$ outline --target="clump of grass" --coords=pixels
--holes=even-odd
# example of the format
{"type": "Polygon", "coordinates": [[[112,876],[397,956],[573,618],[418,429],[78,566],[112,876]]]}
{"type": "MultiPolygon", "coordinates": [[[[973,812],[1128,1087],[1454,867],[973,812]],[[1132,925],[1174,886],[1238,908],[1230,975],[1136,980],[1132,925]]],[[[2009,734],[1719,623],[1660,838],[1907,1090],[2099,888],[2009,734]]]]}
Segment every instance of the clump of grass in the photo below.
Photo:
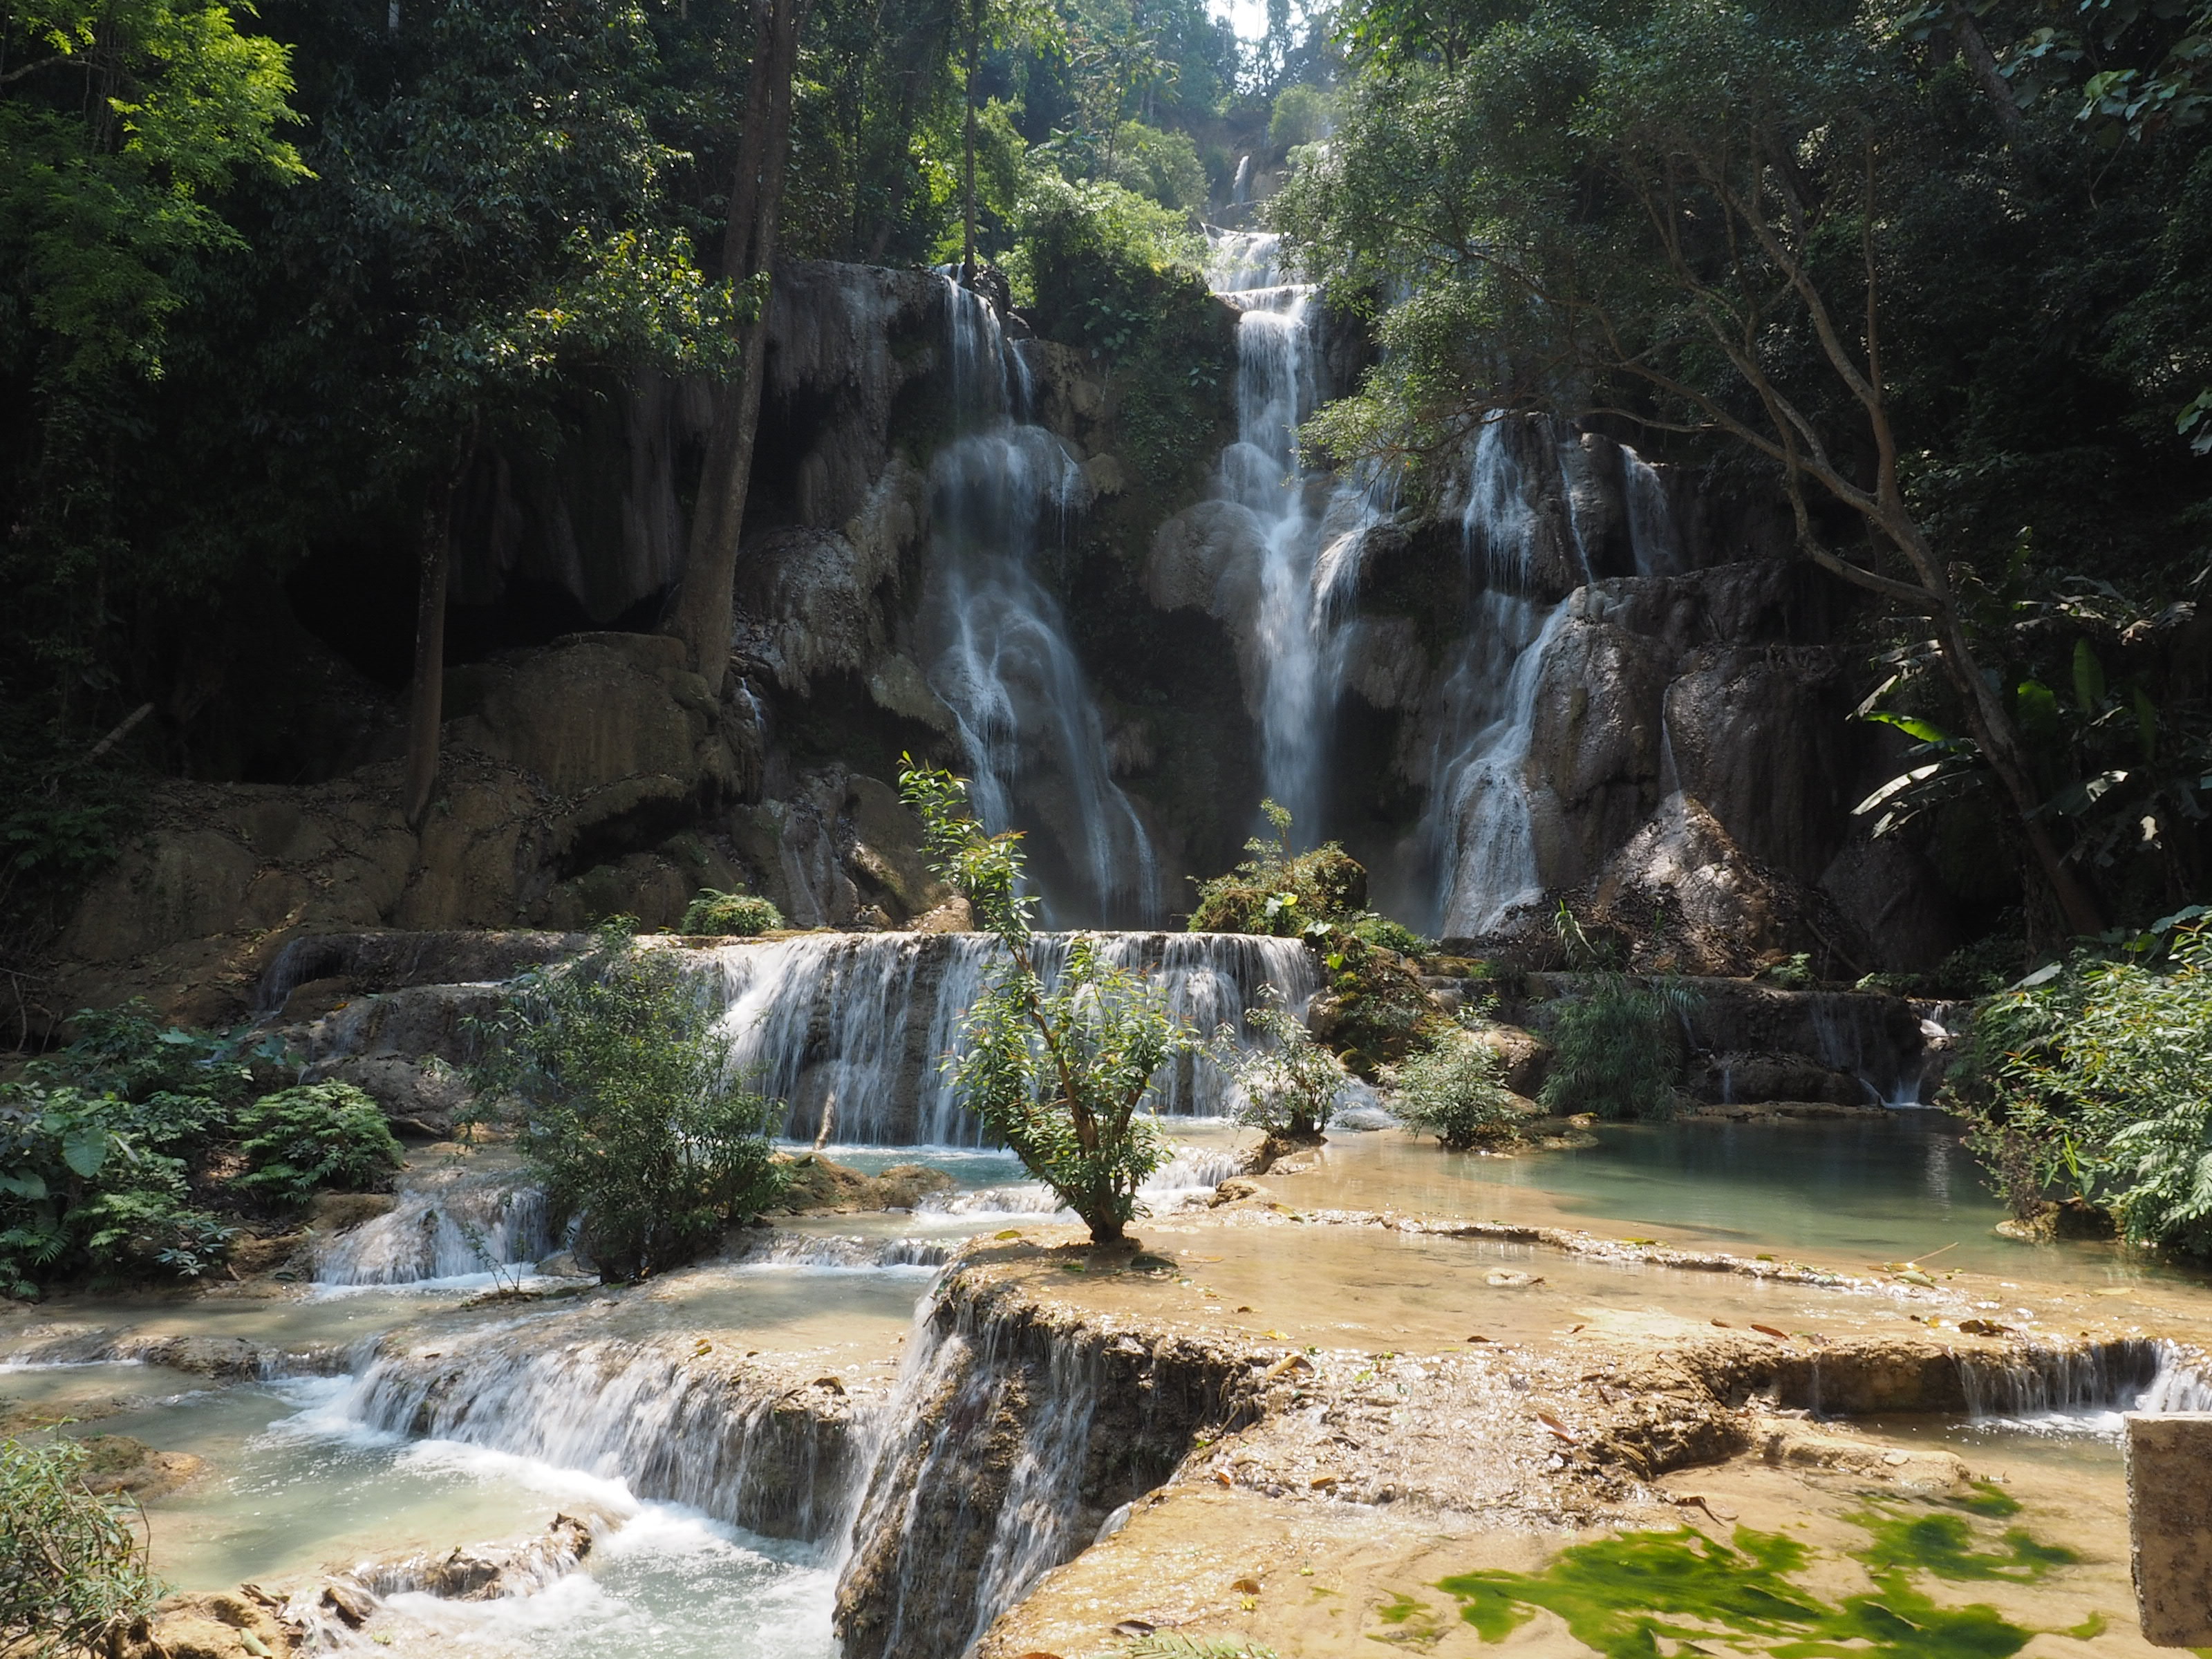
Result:
{"type": "Polygon", "coordinates": [[[1663,1121],[1672,1115],[1682,1051],[1681,1018],[1695,1006],[1695,995],[1679,985],[1641,985],[1620,974],[1606,974],[1586,995],[1562,1005],[1551,1035],[1557,1054],[1538,1098],[1548,1110],[1563,1114],[1589,1112],[1615,1120],[1663,1121]]]}
{"type": "Polygon", "coordinates": [[[784,928],[786,921],[772,901],[756,896],[704,888],[686,908],[680,926],[685,934],[750,937],[784,928]]]}

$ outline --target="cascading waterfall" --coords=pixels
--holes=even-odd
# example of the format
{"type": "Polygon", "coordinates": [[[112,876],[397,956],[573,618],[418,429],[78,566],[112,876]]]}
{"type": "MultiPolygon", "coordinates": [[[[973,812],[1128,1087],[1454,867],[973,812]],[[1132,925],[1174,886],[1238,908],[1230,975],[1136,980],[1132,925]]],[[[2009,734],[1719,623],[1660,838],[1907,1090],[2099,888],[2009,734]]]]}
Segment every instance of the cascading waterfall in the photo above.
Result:
{"type": "Polygon", "coordinates": [[[398,1352],[378,1357],[325,1413],[374,1430],[483,1447],[623,1482],[638,1498],[671,1501],[769,1534],[818,1540],[832,1537],[841,1523],[854,1471],[855,1437],[805,1413],[777,1411],[781,1398],[772,1388],[741,1394],[728,1378],[685,1364],[678,1354],[618,1338],[547,1342],[485,1341],[422,1356],[398,1352]]]}
{"type": "MultiPolygon", "coordinates": [[[[1537,599],[1542,526],[1535,499],[1540,488],[1510,442],[1504,418],[1486,424],[1472,448],[1461,520],[1462,544],[1473,601],[1458,657],[1443,680],[1439,736],[1432,750],[1421,839],[1436,876],[1432,930],[1441,936],[1474,936],[1500,927],[1516,909],[1540,900],[1543,890],[1526,771],[1546,654],[1570,615],[1572,592],[1547,605],[1537,599]]],[[[1661,479],[1650,465],[1625,447],[1621,453],[1628,532],[1637,574],[1650,577],[1683,569],[1682,547],[1661,479]]],[[[1569,489],[1563,529],[1584,583],[1595,577],[1584,525],[1569,489]]],[[[1554,428],[1549,437],[1563,456],[1574,434],[1554,428]]]]}
{"type": "MultiPolygon", "coordinates": [[[[830,1136],[844,1145],[980,1145],[982,1126],[960,1105],[939,1060],[956,1046],[961,1018],[981,996],[1001,955],[996,941],[986,933],[823,935],[722,947],[714,953],[736,1064],[762,1093],[789,1103],[785,1133],[811,1141],[829,1115],[830,1136]]],[[[1203,1035],[1224,1024],[1243,1030],[1245,1012],[1271,987],[1290,1007],[1302,1010],[1318,984],[1302,942],[1246,935],[1131,933],[1099,935],[1108,961],[1152,975],[1177,1018],[1203,1035]]],[[[1164,1067],[1158,1084],[1160,1110],[1170,1115],[1221,1115],[1229,1103],[1227,1079],[1201,1056],[1182,1056],[1164,1067]]],[[[1057,970],[1074,935],[1046,933],[1037,939],[1040,964],[1048,976],[1057,970]]]]}
{"type": "Polygon", "coordinates": [[[392,1210],[317,1243],[313,1282],[329,1286],[386,1286],[475,1276],[501,1267],[533,1264],[557,1248],[544,1192],[503,1177],[476,1176],[465,1171],[430,1170],[412,1176],[404,1183],[392,1210]]]}
{"type": "Polygon", "coordinates": [[[2168,1341],[2130,1339],[2081,1347],[2030,1349],[1996,1358],[1962,1353],[1959,1359],[1960,1378],[1970,1418],[2038,1425],[2117,1431],[2120,1412],[2178,1413],[2212,1410],[2212,1382],[2199,1367],[2200,1358],[2168,1341]]]}
{"type": "Polygon", "coordinates": [[[1059,437],[1029,421],[1029,373],[988,301],[946,277],[951,376],[960,434],[933,459],[932,550],[922,616],[931,639],[929,682],[955,717],[978,812],[994,831],[1012,825],[1018,796],[1055,832],[1076,888],[1053,908],[1061,919],[1109,923],[1156,921],[1163,909],[1157,859],[1139,815],[1110,775],[1104,731],[1057,604],[1034,568],[1048,541],[1058,542],[1083,495],[1082,471],[1059,437]]]}
{"type": "Polygon", "coordinates": [[[1357,583],[1363,533],[1388,512],[1389,497],[1365,472],[1340,481],[1318,520],[1309,507],[1310,479],[1299,461],[1296,433],[1322,393],[1314,286],[1288,279],[1277,234],[1214,231],[1212,234],[1209,283],[1238,313],[1237,438],[1219,457],[1214,493],[1247,510],[1260,555],[1256,611],[1249,624],[1261,684],[1256,690],[1266,793],[1289,809],[1305,842],[1318,838],[1323,815],[1328,744],[1346,656],[1340,627],[1357,583]]]}
{"type": "Polygon", "coordinates": [[[1027,1364],[1006,1349],[1002,1326],[944,1317],[927,1306],[921,1310],[852,1511],[840,1601],[860,1574],[875,1582],[881,1628],[871,1627],[858,1644],[848,1630],[846,1650],[889,1656],[915,1650],[965,1651],[1046,1571],[1073,1554],[1085,1540],[1083,1473],[1103,1384],[1095,1352],[1082,1344],[1057,1343],[1045,1364],[1027,1364]],[[985,1450],[978,1437],[1018,1419],[1011,1447],[985,1450]],[[977,1481],[978,1463],[995,1470],[1003,1462],[1004,1474],[977,1481]]]}

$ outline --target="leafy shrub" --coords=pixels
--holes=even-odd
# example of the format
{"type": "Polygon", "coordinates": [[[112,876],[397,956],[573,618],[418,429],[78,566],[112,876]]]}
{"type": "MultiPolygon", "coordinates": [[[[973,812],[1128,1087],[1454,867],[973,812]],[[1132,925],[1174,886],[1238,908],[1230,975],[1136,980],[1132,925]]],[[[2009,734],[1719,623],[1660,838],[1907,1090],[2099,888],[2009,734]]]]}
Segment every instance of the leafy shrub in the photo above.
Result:
{"type": "Polygon", "coordinates": [[[242,1037],[166,1027],[139,1001],[106,1011],[82,1011],[74,1019],[81,1036],[64,1049],[32,1061],[16,1081],[0,1086],[0,1288],[13,1295],[36,1295],[42,1284],[87,1273],[110,1279],[151,1273],[198,1277],[216,1265],[235,1228],[195,1195],[195,1184],[212,1189],[240,1110],[254,1089],[253,1060],[280,1058],[268,1042],[250,1050],[242,1037]]]}
{"type": "Polygon", "coordinates": [[[1297,84],[1285,88],[1278,96],[1270,118],[1268,134],[1270,146],[1279,154],[1323,138],[1333,123],[1332,100],[1325,90],[1310,84],[1297,84]]]}
{"type": "Polygon", "coordinates": [[[148,1568],[144,1540],[130,1509],[94,1495],[85,1484],[88,1450],[75,1440],[58,1437],[35,1441],[0,1439],[0,1651],[27,1659],[60,1659],[61,1655],[107,1653],[112,1638],[149,1613],[161,1590],[148,1568]]]}
{"type": "Polygon", "coordinates": [[[1309,1012],[1316,1035],[1333,1048],[1349,1068],[1364,1077],[1374,1078],[1379,1068],[1403,1058],[1414,1044],[1447,1021],[1419,979],[1396,951],[1370,944],[1352,931],[1321,922],[1306,930],[1309,945],[1321,953],[1326,985],[1309,1012]]]}
{"type": "Polygon", "coordinates": [[[1153,484],[1164,487],[1195,476],[1220,447],[1217,432],[1234,416],[1229,400],[1236,365],[1234,326],[1208,291],[1202,272],[1206,248],[1185,216],[1110,181],[1071,184],[1046,165],[1029,168],[1018,211],[1020,243],[1004,264],[1018,302],[1033,309],[1042,333],[1109,360],[1116,387],[1116,450],[1153,484]]]}
{"type": "Polygon", "coordinates": [[[705,888],[686,908],[679,928],[687,934],[750,937],[783,928],[787,922],[777,908],[768,898],[705,888]]]}
{"type": "Polygon", "coordinates": [[[1679,986],[1641,986],[1618,974],[1600,975],[1589,994],[1560,1005],[1550,1037],[1555,1047],[1554,1061],[1538,1097],[1546,1109],[1561,1114],[1590,1111],[1607,1119],[1663,1120],[1671,1115],[1682,1049],[1680,1020],[1695,1005],[1694,996],[1679,986]]]}
{"type": "Polygon", "coordinates": [[[1405,1060],[1383,1073],[1390,1092],[1390,1109],[1406,1128],[1436,1137],[1447,1150],[1462,1151],[1480,1144],[1514,1139],[1519,1133],[1520,1117],[1502,1078],[1502,1062],[1496,1052],[1458,1026],[1446,1026],[1424,1039],[1405,1060]]]}
{"type": "Polygon", "coordinates": [[[1210,1046],[1214,1062],[1236,1082],[1244,1098],[1235,1112],[1236,1120],[1277,1136],[1310,1140],[1327,1127],[1347,1073],[1328,1048],[1316,1041],[1304,1020],[1285,1006],[1271,986],[1266,1001],[1245,1012],[1247,1026],[1267,1040],[1265,1048],[1247,1048],[1234,1028],[1224,1024],[1218,1030],[1210,1046]]]}
{"type": "Polygon", "coordinates": [[[719,1026],[719,1011],[675,954],[641,945],[621,924],[605,925],[584,957],[523,975],[501,1012],[476,1024],[485,1056],[471,1068],[471,1085],[512,1118],[519,1146],[559,1212],[580,1218],[583,1245],[607,1279],[632,1281],[696,1259],[731,1224],[755,1214],[782,1188],[769,1139],[783,1109],[744,1088],[730,1070],[731,1035],[719,1026]]]}
{"type": "Polygon", "coordinates": [[[2113,1212],[2128,1239],[2199,1256],[2212,1255],[2212,935],[2201,922],[2176,931],[2166,971],[2132,963],[2076,962],[2046,984],[2002,996],[1982,1006],[1958,1091],[1976,1126],[1972,1141],[1994,1167],[2000,1191],[2018,1214],[2039,1208],[2039,1190],[2056,1186],[2113,1212]]]}
{"type": "Polygon", "coordinates": [[[1168,1144],[1146,1105],[1158,1067],[1192,1044],[1158,992],[1143,978],[1106,962],[1090,937],[1079,936],[1049,986],[1038,968],[1030,917],[1035,901],[1022,893],[1024,864],[1017,834],[992,835],[969,814],[966,782],[943,770],[902,759],[901,798],[924,822],[934,871],[969,900],[980,925],[996,937],[1006,957],[988,989],[962,1019],[961,1046],[952,1064],[961,1100],[1085,1222],[1096,1243],[1118,1241],[1139,1207],[1138,1188],[1169,1157],[1168,1144]]]}
{"type": "Polygon", "coordinates": [[[239,1187],[260,1193],[287,1207],[302,1206],[319,1190],[366,1191],[380,1189],[403,1162],[403,1152],[376,1101],[357,1087],[337,1081],[294,1087],[263,1097],[241,1114],[237,1127],[248,1172],[237,1179],[239,1187]]]}
{"type": "Polygon", "coordinates": [[[1350,923],[1347,931],[1365,943],[1418,958],[1432,953],[1434,944],[1401,923],[1377,912],[1363,912],[1350,923]]]}
{"type": "MultiPolygon", "coordinates": [[[[1317,922],[1351,924],[1367,917],[1365,868],[1333,842],[1299,855],[1290,853],[1291,813],[1271,799],[1261,809],[1276,832],[1273,838],[1255,836],[1246,842],[1247,857],[1232,872],[1200,884],[1198,902],[1188,925],[1190,931],[1297,936],[1317,922]]],[[[1371,918],[1389,929],[1398,926],[1381,917],[1371,918]]],[[[1407,938],[1419,943],[1417,937],[1401,929],[1407,938]]]]}

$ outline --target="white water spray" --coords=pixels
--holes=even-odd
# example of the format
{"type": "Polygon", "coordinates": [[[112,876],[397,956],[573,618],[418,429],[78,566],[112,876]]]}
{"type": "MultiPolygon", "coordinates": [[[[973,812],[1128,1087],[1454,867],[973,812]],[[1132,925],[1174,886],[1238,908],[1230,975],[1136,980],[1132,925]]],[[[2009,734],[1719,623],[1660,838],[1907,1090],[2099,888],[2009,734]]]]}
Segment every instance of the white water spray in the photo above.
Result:
{"type": "Polygon", "coordinates": [[[1110,775],[1104,730],[1057,602],[1039,577],[1038,559],[1061,538],[1085,493],[1081,471],[1060,438],[1028,421],[1029,373],[988,301],[946,277],[949,348],[959,436],[933,459],[932,551],[921,621],[930,638],[929,682],[955,715],[977,811],[994,831],[1012,827],[1018,802],[1043,819],[1063,851],[1075,890],[1059,896],[1060,920],[1103,923],[1156,921],[1163,908],[1156,854],[1136,808],[1110,775]]]}

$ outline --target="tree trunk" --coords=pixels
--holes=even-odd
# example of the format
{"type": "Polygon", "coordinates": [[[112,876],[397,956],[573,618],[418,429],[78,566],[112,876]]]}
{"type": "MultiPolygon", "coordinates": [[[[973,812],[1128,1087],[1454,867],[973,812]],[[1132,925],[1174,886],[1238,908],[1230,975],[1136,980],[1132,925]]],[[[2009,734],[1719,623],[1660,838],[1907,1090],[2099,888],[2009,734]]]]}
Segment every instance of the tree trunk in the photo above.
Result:
{"type": "Polygon", "coordinates": [[[967,44],[965,77],[964,185],[964,233],[961,279],[963,284],[972,284],[975,276],[976,176],[976,82],[980,43],[980,18],[971,14],[967,44]]]}
{"type": "MultiPolygon", "coordinates": [[[[684,641],[693,665],[718,696],[727,672],[734,577],[764,381],[769,297],[763,294],[758,314],[741,330],[738,374],[718,388],[684,573],[665,630],[684,641]]],[[[754,0],[755,40],[745,119],[731,194],[725,240],[724,274],[742,282],[774,270],[777,222],[787,151],[793,79],[805,0],[754,0]]]]}
{"type": "Polygon", "coordinates": [[[404,800],[405,820],[410,830],[421,828],[439,774],[446,605],[450,569],[451,507],[460,471],[458,467],[432,485],[425,504],[419,544],[418,607],[404,774],[404,800]]]}

